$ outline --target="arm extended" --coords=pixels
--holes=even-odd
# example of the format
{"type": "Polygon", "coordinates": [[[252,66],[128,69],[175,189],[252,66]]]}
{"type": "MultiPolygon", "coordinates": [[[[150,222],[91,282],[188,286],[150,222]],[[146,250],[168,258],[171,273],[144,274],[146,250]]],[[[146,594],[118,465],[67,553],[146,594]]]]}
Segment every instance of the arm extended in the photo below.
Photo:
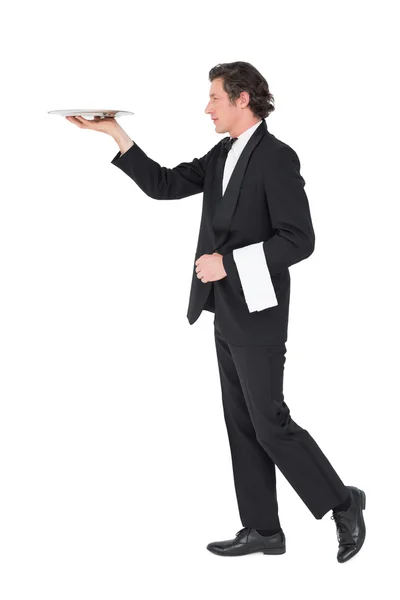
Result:
{"type": "MultiPolygon", "coordinates": [[[[215,146],[206,154],[200,158],[196,158],[191,162],[183,162],[173,168],[161,167],[160,164],[148,157],[138,145],[130,140],[133,145],[125,144],[129,147],[124,153],[118,152],[111,162],[134,180],[144,193],[153,199],[166,200],[179,199],[203,192],[205,175],[208,161],[215,146]]],[[[124,148],[121,142],[120,148],[124,148]]]]}

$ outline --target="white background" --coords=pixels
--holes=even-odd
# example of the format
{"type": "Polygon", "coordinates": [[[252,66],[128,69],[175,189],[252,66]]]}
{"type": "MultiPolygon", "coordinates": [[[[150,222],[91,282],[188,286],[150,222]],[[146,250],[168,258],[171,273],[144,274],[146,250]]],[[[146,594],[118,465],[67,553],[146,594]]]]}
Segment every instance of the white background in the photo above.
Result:
{"type": "Polygon", "coordinates": [[[3,12],[1,43],[2,74],[1,117],[0,310],[1,389],[0,442],[0,595],[3,600],[89,600],[141,598],[207,599],[265,597],[321,599],[394,593],[398,528],[398,281],[399,155],[397,24],[394,17],[395,2],[226,2],[118,2],[21,3],[3,12]],[[79,128],[48,110],[72,108],[108,108],[135,112],[118,122],[151,158],[168,167],[202,156],[221,139],[205,112],[210,86],[208,71],[219,62],[249,61],[267,78],[277,109],[267,120],[268,130],[294,148],[300,159],[316,235],[314,255],[290,269],[292,284],[284,391],[293,418],[311,433],[346,484],[365,489],[367,537],[363,550],[347,564],[337,564],[336,526],[328,515],[317,521],[278,469],[277,478],[280,517],[287,541],[287,554],[280,556],[255,555],[228,559],[211,554],[205,547],[209,541],[231,538],[241,528],[234,489],[228,441],[223,417],[211,312],[204,312],[192,328],[186,318],[202,202],[201,194],[177,201],[154,201],[110,162],[119,149],[111,136],[79,128]]]}

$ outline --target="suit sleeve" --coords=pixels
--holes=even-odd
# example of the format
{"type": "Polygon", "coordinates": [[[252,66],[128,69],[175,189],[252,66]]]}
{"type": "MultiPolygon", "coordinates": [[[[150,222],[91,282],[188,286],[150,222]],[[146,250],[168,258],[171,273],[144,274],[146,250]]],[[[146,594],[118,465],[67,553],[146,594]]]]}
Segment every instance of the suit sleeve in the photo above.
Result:
{"type": "Polygon", "coordinates": [[[135,143],[121,155],[120,150],[110,162],[120,169],[132,179],[146,195],[154,199],[165,200],[179,199],[203,192],[205,175],[208,161],[215,146],[206,154],[200,158],[194,158],[192,162],[183,162],[173,168],[163,167],[146,155],[144,151],[135,143]]]}
{"type": "Polygon", "coordinates": [[[235,278],[242,286],[249,312],[263,310],[278,304],[271,277],[306,258],[313,253],[315,245],[315,238],[307,196],[304,189],[305,181],[300,173],[300,162],[295,151],[287,145],[278,151],[273,159],[269,161],[264,173],[264,181],[267,204],[274,233],[269,239],[234,250],[223,257],[223,264],[228,277],[235,278]]]}

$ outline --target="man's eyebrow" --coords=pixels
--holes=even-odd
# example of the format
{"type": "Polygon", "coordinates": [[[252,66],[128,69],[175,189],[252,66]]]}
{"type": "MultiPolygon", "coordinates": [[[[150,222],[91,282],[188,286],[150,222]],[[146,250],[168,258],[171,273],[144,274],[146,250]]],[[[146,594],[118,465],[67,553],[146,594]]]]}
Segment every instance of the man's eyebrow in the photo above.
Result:
{"type": "Polygon", "coordinates": [[[213,93],[208,95],[211,97],[212,96],[217,96],[217,94],[213,93]]]}

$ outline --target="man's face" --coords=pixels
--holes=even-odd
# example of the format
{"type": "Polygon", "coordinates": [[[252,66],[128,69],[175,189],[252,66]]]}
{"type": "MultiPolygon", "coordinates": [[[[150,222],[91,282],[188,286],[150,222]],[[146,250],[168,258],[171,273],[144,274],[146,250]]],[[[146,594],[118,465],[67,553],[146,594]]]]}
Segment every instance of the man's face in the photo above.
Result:
{"type": "Polygon", "coordinates": [[[241,115],[241,110],[240,105],[241,99],[239,98],[234,104],[230,104],[228,94],[223,90],[223,80],[218,78],[211,81],[209,101],[205,110],[205,113],[210,115],[211,119],[217,119],[213,121],[217,133],[225,133],[234,129],[241,115]]]}

